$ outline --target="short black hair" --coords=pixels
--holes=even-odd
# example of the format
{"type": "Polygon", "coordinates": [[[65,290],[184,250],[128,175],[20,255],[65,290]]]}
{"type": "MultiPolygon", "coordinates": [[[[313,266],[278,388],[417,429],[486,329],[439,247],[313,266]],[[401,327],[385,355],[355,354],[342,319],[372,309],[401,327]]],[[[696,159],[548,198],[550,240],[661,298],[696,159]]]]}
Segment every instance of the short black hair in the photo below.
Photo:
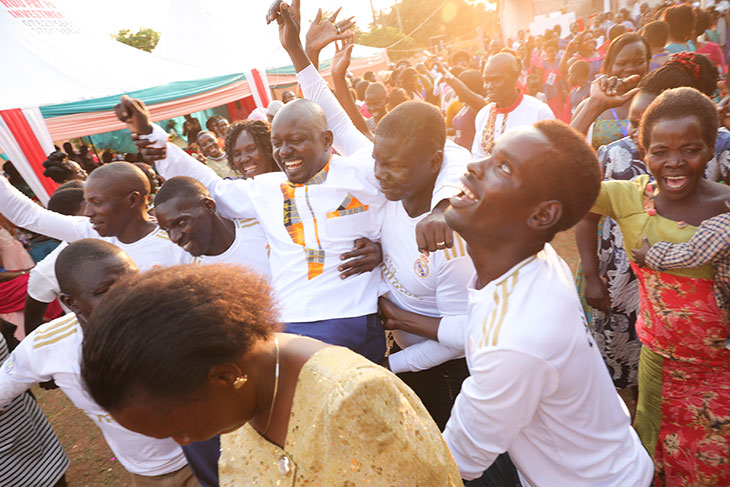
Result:
{"type": "Polygon", "coordinates": [[[390,92],[388,96],[388,107],[390,111],[399,106],[407,101],[408,101],[408,96],[402,88],[393,88],[390,92]]]}
{"type": "Polygon", "coordinates": [[[476,70],[466,70],[458,75],[458,79],[468,87],[472,91],[482,96],[486,96],[486,91],[481,73],[476,70]]]}
{"type": "Polygon", "coordinates": [[[247,119],[233,124],[229,127],[225,140],[225,151],[227,155],[228,166],[235,171],[240,172],[233,162],[233,154],[236,142],[241,133],[245,131],[249,134],[258,148],[260,154],[264,157],[270,159],[274,168],[278,167],[273,161],[273,149],[271,141],[271,126],[268,121],[252,120],[247,119]]]}
{"type": "Polygon", "coordinates": [[[378,92],[382,95],[387,99],[388,94],[386,88],[382,83],[376,82],[375,83],[371,83],[367,88],[365,92],[366,97],[368,92],[373,93],[378,92]]]}
{"type": "Polygon", "coordinates": [[[709,11],[702,9],[696,9],[695,12],[695,36],[699,36],[705,33],[706,30],[709,29],[713,22],[713,15],[709,11]]]}
{"type": "Polygon", "coordinates": [[[50,198],[47,205],[48,210],[65,215],[76,215],[79,211],[84,202],[84,193],[82,188],[64,188],[66,189],[56,190],[50,198]]]}
{"type": "Polygon", "coordinates": [[[714,151],[719,122],[715,105],[709,97],[693,88],[687,87],[666,90],[649,105],[642,118],[639,130],[640,142],[646,152],[651,143],[652,130],[659,121],[666,120],[675,120],[690,117],[696,118],[700,124],[705,143],[714,151]]]}
{"type": "Polygon", "coordinates": [[[590,72],[590,66],[588,62],[580,59],[573,62],[570,66],[570,68],[574,68],[575,75],[589,76],[590,72]]]}
{"type": "Polygon", "coordinates": [[[610,75],[614,63],[616,58],[624,47],[636,43],[642,44],[644,46],[646,53],[646,62],[648,66],[651,56],[651,49],[647,41],[642,37],[635,33],[627,33],[621,35],[613,40],[608,47],[601,69],[601,73],[610,75]]]}
{"type": "Polygon", "coordinates": [[[354,87],[356,91],[358,100],[364,100],[365,94],[365,92],[369,86],[370,86],[371,82],[367,80],[360,80],[362,81],[358,82],[356,86],[354,87]]]}
{"type": "Polygon", "coordinates": [[[600,165],[595,152],[586,140],[585,136],[561,121],[555,120],[545,120],[535,123],[534,127],[542,133],[550,142],[551,147],[531,169],[536,180],[532,187],[541,200],[557,200],[562,203],[563,211],[561,218],[551,230],[550,240],[558,232],[569,229],[585,216],[598,197],[602,178],[600,165]]]}
{"type": "Polygon", "coordinates": [[[669,24],[663,21],[658,20],[647,23],[641,30],[641,34],[651,46],[663,48],[667,42],[669,34],[669,24]]]}
{"type": "Polygon", "coordinates": [[[685,4],[680,5],[675,5],[668,8],[664,11],[663,20],[668,23],[670,35],[672,38],[685,41],[691,38],[694,32],[695,22],[695,16],[693,8],[685,4]]]}
{"type": "Polygon", "coordinates": [[[84,185],[84,181],[76,179],[73,179],[61,184],[56,188],[55,192],[57,192],[66,189],[74,188],[83,189],[84,185]]]}
{"type": "Polygon", "coordinates": [[[687,52],[673,54],[663,65],[651,72],[643,78],[639,85],[640,92],[647,93],[657,96],[665,90],[682,87],[691,87],[696,89],[708,96],[713,96],[717,86],[718,74],[715,64],[702,54],[687,52]]]}
{"type": "Polygon", "coordinates": [[[76,285],[77,274],[84,263],[99,261],[125,253],[120,248],[111,243],[98,239],[94,239],[88,238],[75,241],[71,243],[59,253],[54,268],[55,272],[61,292],[72,295],[77,292],[76,285]]]}
{"type": "Polygon", "coordinates": [[[210,367],[233,361],[248,351],[257,341],[269,339],[279,328],[276,309],[269,286],[264,278],[242,266],[230,265],[189,265],[152,269],[146,273],[125,276],[108,291],[90,318],[83,344],[81,375],[92,398],[104,409],[113,413],[122,409],[135,400],[154,399],[173,404],[199,398],[205,386],[210,367]]]}
{"type": "Polygon", "coordinates": [[[609,28],[608,33],[608,37],[610,41],[614,40],[627,32],[626,26],[622,24],[615,24],[609,28]]]}
{"type": "Polygon", "coordinates": [[[165,181],[155,198],[155,205],[158,205],[176,197],[193,198],[199,198],[210,197],[208,190],[200,181],[191,177],[183,176],[176,176],[165,181]]]}
{"type": "Polygon", "coordinates": [[[214,115],[206,121],[206,128],[211,131],[214,132],[214,124],[217,124],[219,120],[223,120],[223,117],[219,115],[214,115]]]}
{"type": "Polygon", "coordinates": [[[409,141],[419,147],[432,151],[443,150],[446,139],[446,127],[444,119],[439,109],[429,103],[418,101],[409,101],[399,105],[382,118],[376,129],[376,137],[396,138],[403,141],[409,141]]]}

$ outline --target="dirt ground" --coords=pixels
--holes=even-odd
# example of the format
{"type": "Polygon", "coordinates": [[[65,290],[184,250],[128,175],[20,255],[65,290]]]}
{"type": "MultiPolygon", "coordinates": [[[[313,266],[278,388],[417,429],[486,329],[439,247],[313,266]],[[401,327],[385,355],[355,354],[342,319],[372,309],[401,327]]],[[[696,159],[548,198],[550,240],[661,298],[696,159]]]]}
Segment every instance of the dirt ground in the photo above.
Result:
{"type": "MultiPolygon", "coordinates": [[[[97,426],[86,416],[72,405],[60,390],[45,391],[35,387],[33,391],[45,413],[53,426],[71,462],[66,477],[69,487],[127,487],[131,485],[128,474],[116,459],[104,440],[97,426]]],[[[578,256],[574,238],[574,232],[570,230],[558,234],[552,244],[575,272],[578,256]]]]}

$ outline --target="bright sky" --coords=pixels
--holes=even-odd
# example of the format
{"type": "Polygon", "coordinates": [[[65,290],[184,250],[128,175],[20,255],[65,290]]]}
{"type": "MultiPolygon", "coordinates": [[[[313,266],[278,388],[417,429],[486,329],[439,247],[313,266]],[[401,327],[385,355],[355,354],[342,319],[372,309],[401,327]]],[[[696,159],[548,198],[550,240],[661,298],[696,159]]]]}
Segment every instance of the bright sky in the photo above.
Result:
{"type": "MultiPolygon", "coordinates": [[[[135,31],[140,27],[149,27],[159,31],[166,27],[166,19],[172,2],[179,4],[184,2],[169,0],[54,0],[55,4],[67,11],[69,15],[87,24],[87,28],[97,29],[106,33],[113,33],[125,28],[135,31]]],[[[324,10],[333,10],[343,5],[341,17],[354,15],[361,29],[366,30],[373,18],[369,0],[302,0],[303,19],[311,21],[316,13],[316,9],[320,7],[324,10]]],[[[225,8],[226,3],[231,0],[198,0],[208,8],[225,8]]],[[[386,10],[394,4],[395,0],[371,0],[376,10],[386,10]]],[[[233,0],[247,3],[269,5],[271,0],[233,0]]]]}

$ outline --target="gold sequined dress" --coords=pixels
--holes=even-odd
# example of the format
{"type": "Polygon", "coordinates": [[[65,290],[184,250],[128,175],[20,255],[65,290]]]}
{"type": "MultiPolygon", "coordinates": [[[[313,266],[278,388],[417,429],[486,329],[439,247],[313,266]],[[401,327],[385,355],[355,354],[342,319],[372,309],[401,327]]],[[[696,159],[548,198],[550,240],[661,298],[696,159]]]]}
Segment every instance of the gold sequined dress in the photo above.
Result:
{"type": "Polygon", "coordinates": [[[314,354],[301,369],[295,392],[284,450],[268,441],[248,424],[234,432],[221,436],[222,451],[219,462],[219,478],[221,487],[262,486],[451,486],[462,485],[458,468],[437,427],[416,395],[395,375],[343,347],[327,347],[314,354]]]}

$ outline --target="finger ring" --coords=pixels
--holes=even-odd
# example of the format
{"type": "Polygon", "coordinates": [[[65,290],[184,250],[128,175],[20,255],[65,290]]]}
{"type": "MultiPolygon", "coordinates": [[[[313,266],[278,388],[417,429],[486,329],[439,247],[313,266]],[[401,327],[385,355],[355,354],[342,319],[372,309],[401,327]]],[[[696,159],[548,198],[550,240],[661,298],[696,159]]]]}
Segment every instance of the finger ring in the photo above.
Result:
{"type": "Polygon", "coordinates": [[[339,35],[343,32],[341,32],[341,28],[337,25],[335,25],[335,29],[336,29],[338,35],[339,35]]]}
{"type": "Polygon", "coordinates": [[[441,246],[445,245],[445,242],[437,242],[436,244],[437,246],[441,246]]]}

